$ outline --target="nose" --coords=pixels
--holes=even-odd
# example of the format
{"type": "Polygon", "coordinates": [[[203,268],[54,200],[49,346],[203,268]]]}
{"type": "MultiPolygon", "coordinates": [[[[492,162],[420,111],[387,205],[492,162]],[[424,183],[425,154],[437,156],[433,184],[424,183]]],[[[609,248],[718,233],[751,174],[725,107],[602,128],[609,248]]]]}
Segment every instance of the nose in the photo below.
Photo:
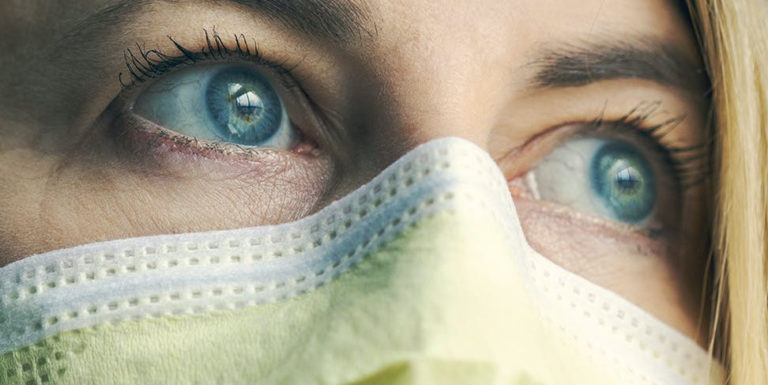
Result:
{"type": "MultiPolygon", "coordinates": [[[[538,349],[540,333],[539,321],[521,280],[520,255],[515,255],[514,244],[520,240],[510,239],[489,209],[484,212],[463,203],[453,202],[454,207],[418,222],[399,237],[369,256],[356,268],[340,278],[350,288],[336,294],[331,308],[339,330],[357,330],[365,340],[355,340],[355,346],[340,347],[339,355],[345,349],[370,352],[372,357],[379,356],[381,360],[374,367],[387,366],[386,370],[376,372],[370,381],[389,376],[401,379],[403,384],[428,382],[407,382],[428,378],[438,379],[440,368],[463,367],[462,372],[490,380],[506,373],[498,373],[500,367],[514,371],[532,369],[527,367],[514,368],[515,363],[526,366],[543,360],[545,352],[538,349]],[[450,361],[477,363],[451,366],[450,361]],[[348,317],[335,312],[343,308],[348,317]],[[348,323],[345,327],[337,322],[348,323]]],[[[497,383],[469,381],[464,383],[497,383]]]]}
{"type": "Polygon", "coordinates": [[[523,252],[526,246],[516,220],[505,221],[499,218],[516,218],[512,206],[490,205],[485,185],[476,183],[479,179],[469,167],[456,181],[437,187],[434,197],[420,206],[420,214],[403,212],[405,221],[407,215],[420,215],[412,224],[323,289],[327,302],[312,315],[314,328],[305,339],[312,343],[302,347],[308,355],[296,355],[288,365],[306,368],[305,357],[328,356],[328,364],[344,370],[316,373],[326,383],[372,384],[465,384],[570,383],[562,370],[571,357],[557,346],[562,343],[544,327],[526,286],[523,252]]]}

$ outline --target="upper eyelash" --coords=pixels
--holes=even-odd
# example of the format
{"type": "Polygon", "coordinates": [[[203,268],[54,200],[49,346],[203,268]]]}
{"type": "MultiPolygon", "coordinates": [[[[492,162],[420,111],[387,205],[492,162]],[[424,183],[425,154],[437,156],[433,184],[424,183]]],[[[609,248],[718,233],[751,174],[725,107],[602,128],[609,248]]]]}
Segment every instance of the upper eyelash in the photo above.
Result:
{"type": "Polygon", "coordinates": [[[250,43],[244,34],[232,34],[233,41],[228,45],[214,28],[210,33],[207,29],[203,29],[205,41],[204,47],[196,51],[186,48],[171,36],[167,36],[177,51],[175,55],[168,54],[159,49],[145,49],[141,44],[137,43],[135,49],[127,48],[123,53],[127,74],[121,71],[118,75],[118,79],[123,89],[129,89],[150,79],[154,79],[174,68],[181,65],[189,65],[208,60],[222,60],[236,55],[248,59],[258,65],[266,67],[276,72],[285,86],[289,88],[295,85],[292,74],[295,65],[267,60],[261,55],[255,42],[250,43]],[[130,80],[125,82],[125,76],[129,76],[130,80]]]}
{"type": "Polygon", "coordinates": [[[649,125],[648,121],[659,109],[662,103],[658,101],[652,102],[643,102],[639,104],[623,116],[615,120],[605,121],[602,113],[588,125],[594,130],[607,126],[630,127],[634,131],[646,136],[656,144],[658,152],[663,156],[664,162],[670,166],[682,189],[686,189],[706,181],[711,173],[709,157],[711,147],[710,143],[706,141],[700,144],[689,146],[681,146],[671,143],[664,138],[686,119],[686,115],[680,115],[666,120],[660,123],[649,125]]]}

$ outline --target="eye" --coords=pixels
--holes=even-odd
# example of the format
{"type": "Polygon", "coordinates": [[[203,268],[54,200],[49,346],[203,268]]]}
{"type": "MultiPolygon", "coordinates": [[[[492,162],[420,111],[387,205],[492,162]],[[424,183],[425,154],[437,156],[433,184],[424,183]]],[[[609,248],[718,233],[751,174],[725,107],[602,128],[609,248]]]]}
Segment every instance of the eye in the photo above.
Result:
{"type": "Polygon", "coordinates": [[[618,140],[591,138],[577,138],[560,145],[540,162],[531,172],[540,198],[566,205],[583,212],[633,224],[641,224],[649,219],[656,211],[658,200],[657,193],[658,177],[645,155],[631,143],[618,140]]]}
{"type": "Polygon", "coordinates": [[[141,94],[134,102],[133,112],[173,132],[200,140],[229,143],[249,147],[268,147],[289,149],[296,145],[299,135],[291,123],[287,112],[277,92],[264,75],[251,66],[239,64],[218,64],[193,66],[161,77],[141,94]]]}

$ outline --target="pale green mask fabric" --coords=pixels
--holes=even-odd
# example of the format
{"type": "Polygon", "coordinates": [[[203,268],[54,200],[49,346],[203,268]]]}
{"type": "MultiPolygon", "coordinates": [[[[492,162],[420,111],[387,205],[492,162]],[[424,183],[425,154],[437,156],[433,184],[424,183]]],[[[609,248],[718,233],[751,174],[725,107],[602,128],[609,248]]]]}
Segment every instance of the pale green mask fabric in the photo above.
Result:
{"type": "Polygon", "coordinates": [[[615,294],[557,266],[534,251],[526,242],[504,179],[488,155],[467,141],[448,137],[418,147],[362,188],[314,215],[294,223],[228,231],[138,238],[94,244],[33,256],[0,269],[0,384],[475,384],[536,385],[575,384],[722,384],[722,371],[697,344],[615,294]]]}

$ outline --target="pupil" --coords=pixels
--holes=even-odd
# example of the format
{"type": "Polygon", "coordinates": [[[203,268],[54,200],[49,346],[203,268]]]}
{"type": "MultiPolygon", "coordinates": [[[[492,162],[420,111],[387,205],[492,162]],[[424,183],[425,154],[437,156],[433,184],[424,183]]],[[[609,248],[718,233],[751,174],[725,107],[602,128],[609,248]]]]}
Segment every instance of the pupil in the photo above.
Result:
{"type": "Polygon", "coordinates": [[[628,194],[636,194],[641,189],[642,185],[641,177],[635,168],[621,164],[622,168],[616,173],[615,181],[614,182],[621,193],[628,194]]]}
{"type": "Polygon", "coordinates": [[[264,104],[259,96],[255,92],[247,90],[240,84],[229,84],[230,94],[230,100],[232,100],[234,104],[235,110],[239,117],[249,123],[260,120],[264,110],[264,104]]]}

